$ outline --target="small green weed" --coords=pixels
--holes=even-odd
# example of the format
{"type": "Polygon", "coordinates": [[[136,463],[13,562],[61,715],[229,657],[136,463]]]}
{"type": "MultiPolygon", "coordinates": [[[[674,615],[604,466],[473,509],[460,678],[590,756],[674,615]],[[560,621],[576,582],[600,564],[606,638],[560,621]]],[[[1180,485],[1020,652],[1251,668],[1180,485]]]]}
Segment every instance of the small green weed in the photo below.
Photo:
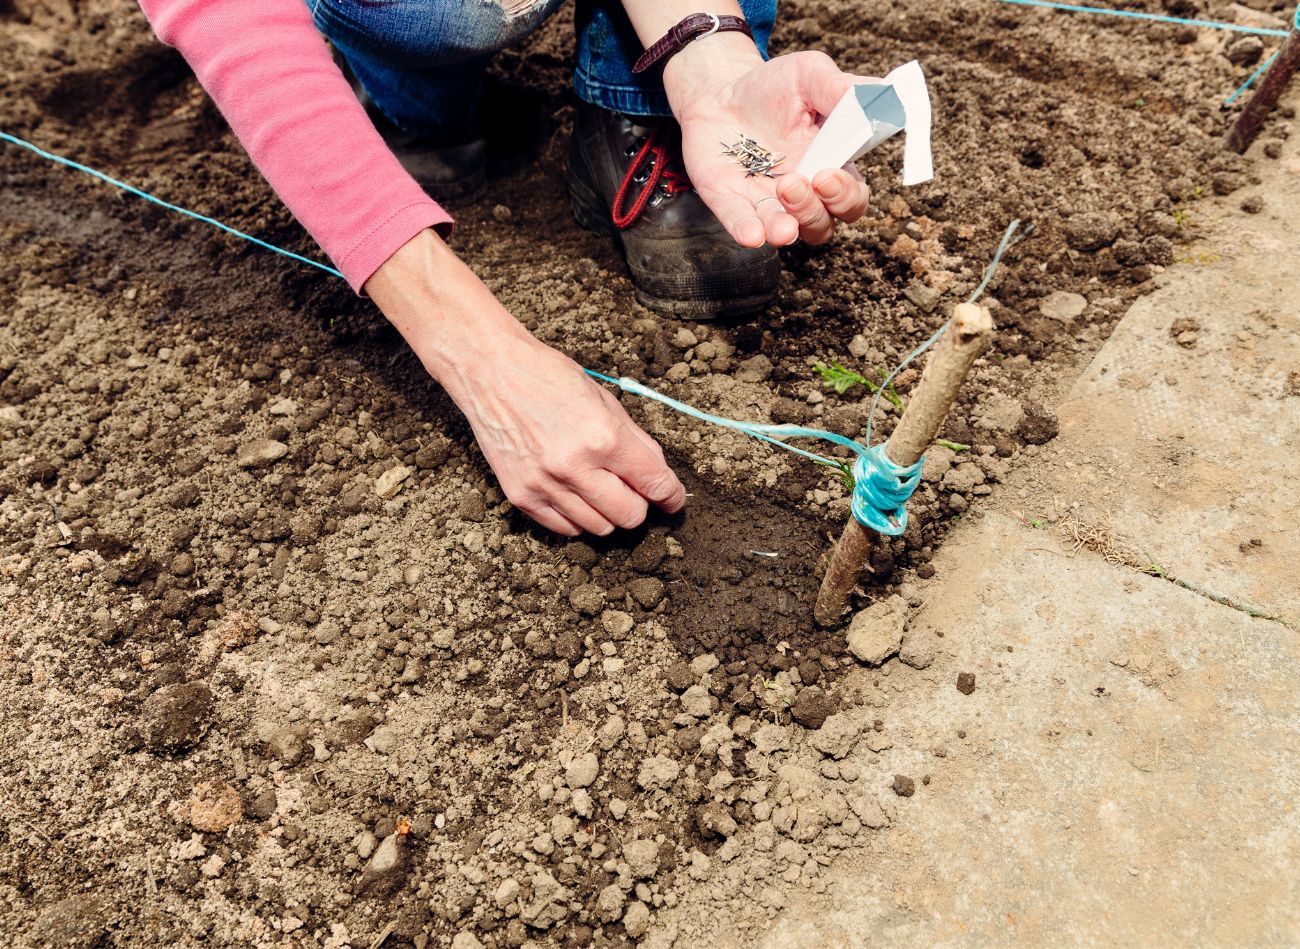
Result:
{"type": "MultiPolygon", "coordinates": [[[[873,394],[880,391],[880,382],[868,378],[852,370],[846,368],[837,362],[832,361],[830,366],[818,362],[813,369],[822,379],[824,383],[834,389],[837,394],[843,394],[856,385],[862,385],[873,394]]],[[[899,410],[904,406],[902,400],[891,383],[883,393],[884,397],[899,410]]],[[[886,376],[884,372],[878,372],[879,378],[882,382],[886,376]]]]}

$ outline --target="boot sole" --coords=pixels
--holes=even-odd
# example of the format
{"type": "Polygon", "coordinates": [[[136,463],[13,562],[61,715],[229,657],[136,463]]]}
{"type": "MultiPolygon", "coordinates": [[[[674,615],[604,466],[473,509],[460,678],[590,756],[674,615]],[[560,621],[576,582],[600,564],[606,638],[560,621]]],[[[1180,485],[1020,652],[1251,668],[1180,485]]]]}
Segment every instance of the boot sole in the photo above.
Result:
{"type": "MultiPolygon", "coordinates": [[[[776,291],[725,300],[684,300],[647,293],[633,281],[634,295],[638,302],[650,309],[671,315],[689,317],[700,322],[721,318],[746,316],[761,311],[774,302],[777,296],[776,291]]],[[[619,230],[612,222],[602,200],[570,170],[566,168],[565,185],[574,219],[583,228],[591,232],[608,236],[622,249],[619,230]]]]}

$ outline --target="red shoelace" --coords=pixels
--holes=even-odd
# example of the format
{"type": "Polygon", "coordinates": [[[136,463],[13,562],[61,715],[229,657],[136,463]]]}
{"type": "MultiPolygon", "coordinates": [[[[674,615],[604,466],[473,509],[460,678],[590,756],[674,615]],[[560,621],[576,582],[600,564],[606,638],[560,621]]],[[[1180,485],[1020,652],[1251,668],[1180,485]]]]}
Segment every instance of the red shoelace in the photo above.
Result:
{"type": "Polygon", "coordinates": [[[656,128],[648,136],[630,163],[617,192],[611,210],[611,219],[617,228],[626,229],[635,223],[653,198],[661,182],[665,192],[671,195],[691,190],[692,186],[687,176],[682,172],[675,171],[667,167],[670,159],[668,147],[657,141],[660,129],[656,128]],[[649,169],[646,181],[630,207],[623,210],[638,173],[648,159],[649,169]]]}

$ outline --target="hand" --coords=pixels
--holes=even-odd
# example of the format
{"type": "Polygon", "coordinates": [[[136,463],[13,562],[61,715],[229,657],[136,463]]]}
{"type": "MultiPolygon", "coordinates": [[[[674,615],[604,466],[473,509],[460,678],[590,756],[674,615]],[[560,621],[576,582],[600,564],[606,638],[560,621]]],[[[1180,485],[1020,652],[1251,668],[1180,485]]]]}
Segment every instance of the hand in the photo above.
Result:
{"type": "Polygon", "coordinates": [[[814,244],[830,239],[837,221],[853,222],[866,213],[870,191],[855,170],[823,170],[810,181],[793,172],[824,119],[853,84],[869,80],[841,72],[827,55],[815,52],[792,53],[764,63],[738,46],[714,55],[706,47],[721,40],[737,43],[738,34],[722,34],[692,43],[666,64],[665,85],[682,132],[684,165],[695,189],[730,234],[743,246],[787,245],[799,238],[814,244]],[[785,159],[772,172],[777,177],[749,176],[734,159],[721,153],[743,133],[785,159]]]}
{"type": "Polygon", "coordinates": [[[365,289],[399,330],[427,368],[466,415],[484,454],[509,501],[545,527],[570,537],[586,531],[602,536],[643,522],[650,502],[671,513],[684,506],[685,490],[666,463],[660,446],[633,422],[616,399],[571,360],[532,337],[434,233],[426,230],[402,247],[367,283],[365,289]]]}

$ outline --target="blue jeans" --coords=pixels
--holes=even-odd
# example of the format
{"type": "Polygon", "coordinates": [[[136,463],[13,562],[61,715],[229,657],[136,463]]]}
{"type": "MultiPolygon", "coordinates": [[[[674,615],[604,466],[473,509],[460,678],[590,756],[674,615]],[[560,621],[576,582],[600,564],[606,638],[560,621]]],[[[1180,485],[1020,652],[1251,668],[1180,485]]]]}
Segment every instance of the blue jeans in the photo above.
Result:
{"type": "MultiPolygon", "coordinates": [[[[523,41],[559,7],[563,0],[307,0],[317,28],[333,43],[379,110],[400,128],[417,135],[461,141],[474,129],[485,69],[494,53],[523,41]]],[[[643,48],[618,0],[577,0],[575,90],[584,101],[610,110],[638,116],[670,116],[669,104],[657,74],[634,75],[631,68],[643,48]]],[[[764,55],[775,20],[776,0],[739,0],[743,12],[764,55]]]]}

